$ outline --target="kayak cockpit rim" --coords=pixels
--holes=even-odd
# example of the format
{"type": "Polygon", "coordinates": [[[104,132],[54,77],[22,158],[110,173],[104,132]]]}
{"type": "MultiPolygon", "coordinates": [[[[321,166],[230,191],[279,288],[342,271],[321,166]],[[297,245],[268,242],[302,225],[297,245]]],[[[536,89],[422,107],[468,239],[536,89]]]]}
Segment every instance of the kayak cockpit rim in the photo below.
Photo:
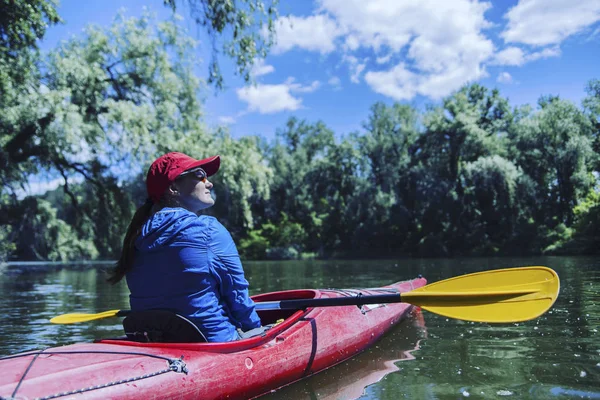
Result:
{"type": "MultiPolygon", "coordinates": [[[[147,343],[134,341],[123,339],[98,339],[94,343],[111,344],[126,346],[131,346],[149,348],[164,348],[188,350],[195,351],[227,353],[240,351],[257,346],[272,340],[304,317],[313,308],[309,308],[301,310],[263,310],[257,311],[261,320],[263,325],[274,323],[283,318],[283,321],[260,335],[245,339],[238,340],[233,342],[218,342],[208,343],[204,342],[188,343],[165,343],[155,342],[147,343]]],[[[296,290],[275,292],[251,296],[256,303],[270,301],[320,298],[323,294],[320,290],[314,289],[306,289],[302,290],[296,290]]]]}

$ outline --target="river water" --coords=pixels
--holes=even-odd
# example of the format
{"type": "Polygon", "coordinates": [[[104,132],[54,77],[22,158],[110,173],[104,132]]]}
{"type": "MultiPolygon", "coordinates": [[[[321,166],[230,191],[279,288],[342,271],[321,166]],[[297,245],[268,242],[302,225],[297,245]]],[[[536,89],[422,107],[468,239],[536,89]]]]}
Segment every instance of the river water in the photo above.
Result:
{"type": "MultiPolygon", "coordinates": [[[[600,257],[539,257],[532,258],[404,259],[397,260],[246,262],[245,267],[252,294],[287,289],[373,287],[422,275],[432,282],[472,272],[528,265],[543,265],[556,269],[561,279],[561,291],[557,301],[550,311],[533,321],[496,325],[453,320],[424,311],[417,311],[370,349],[348,361],[307,379],[267,395],[264,399],[457,399],[461,398],[536,399],[600,399],[600,257]]],[[[74,325],[52,325],[47,322],[53,316],[71,312],[94,313],[107,310],[128,308],[128,292],[125,284],[110,286],[105,281],[105,265],[54,265],[34,264],[0,266],[0,311],[4,317],[0,329],[0,356],[18,352],[121,334],[120,319],[114,318],[74,325]]]]}

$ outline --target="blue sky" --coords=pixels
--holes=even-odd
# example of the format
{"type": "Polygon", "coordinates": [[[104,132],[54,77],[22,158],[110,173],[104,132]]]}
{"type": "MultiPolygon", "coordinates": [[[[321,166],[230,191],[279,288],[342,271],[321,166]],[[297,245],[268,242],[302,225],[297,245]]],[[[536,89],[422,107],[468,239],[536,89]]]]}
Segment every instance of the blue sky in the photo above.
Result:
{"type": "MultiPolygon", "coordinates": [[[[221,59],[227,89],[221,92],[207,91],[205,104],[206,122],[211,126],[226,125],[234,137],[257,134],[270,139],[291,115],[314,122],[320,120],[341,136],[359,129],[368,116],[370,106],[378,101],[407,103],[420,107],[437,101],[469,82],[478,82],[487,87],[496,87],[514,105],[530,104],[535,106],[540,94],[558,95],[579,104],[585,95],[585,84],[591,79],[600,77],[600,0],[496,0],[489,2],[473,0],[316,0],[280,0],[280,19],[276,22],[278,41],[267,59],[257,61],[255,72],[256,86],[245,87],[243,81],[233,75],[230,61],[221,59]]],[[[170,11],[161,0],[110,0],[83,2],[76,0],[61,0],[58,10],[65,24],[49,28],[41,47],[45,51],[73,35],[81,35],[84,27],[90,23],[108,27],[120,8],[126,8],[125,16],[139,16],[145,7],[157,14],[159,20],[169,18],[170,11]]],[[[206,62],[198,71],[201,78],[206,78],[209,44],[182,9],[179,13],[184,18],[183,23],[201,43],[197,51],[206,62]]]]}

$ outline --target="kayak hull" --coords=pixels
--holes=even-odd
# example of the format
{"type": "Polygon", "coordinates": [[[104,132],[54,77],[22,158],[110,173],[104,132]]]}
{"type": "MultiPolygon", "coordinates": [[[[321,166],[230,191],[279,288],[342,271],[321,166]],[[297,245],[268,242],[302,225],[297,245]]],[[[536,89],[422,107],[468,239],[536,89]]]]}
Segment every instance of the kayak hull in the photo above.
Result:
{"type": "MultiPolygon", "coordinates": [[[[25,353],[1,359],[0,397],[33,398],[58,398],[66,396],[83,396],[87,399],[128,398],[161,399],[246,399],[256,397],[319,372],[351,357],[369,347],[394,325],[406,317],[413,306],[405,303],[345,306],[313,308],[295,311],[261,311],[259,314],[264,325],[285,318],[262,336],[226,343],[140,343],[117,339],[101,340],[94,343],[82,343],[25,353]]],[[[320,298],[363,295],[410,291],[426,284],[425,278],[419,278],[376,289],[328,290],[299,290],[268,293],[252,297],[257,302],[290,299],[320,298]]]]}

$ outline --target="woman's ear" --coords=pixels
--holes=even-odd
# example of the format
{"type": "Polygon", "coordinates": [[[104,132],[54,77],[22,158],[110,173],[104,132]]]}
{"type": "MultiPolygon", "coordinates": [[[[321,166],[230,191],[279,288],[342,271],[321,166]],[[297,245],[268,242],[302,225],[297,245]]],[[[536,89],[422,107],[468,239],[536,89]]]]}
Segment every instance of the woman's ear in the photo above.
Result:
{"type": "Polygon", "coordinates": [[[168,189],[170,194],[173,195],[177,195],[179,194],[179,190],[175,184],[174,183],[170,185],[168,189]]]}

